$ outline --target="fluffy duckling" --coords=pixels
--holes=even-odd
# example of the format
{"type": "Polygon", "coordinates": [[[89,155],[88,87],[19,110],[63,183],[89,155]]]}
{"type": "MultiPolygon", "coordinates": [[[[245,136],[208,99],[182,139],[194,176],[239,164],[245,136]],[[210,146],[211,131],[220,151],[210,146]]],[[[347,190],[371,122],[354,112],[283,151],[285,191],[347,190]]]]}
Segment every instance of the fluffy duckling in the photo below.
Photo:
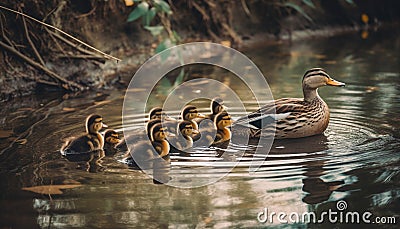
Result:
{"type": "Polygon", "coordinates": [[[226,110],[226,107],[224,106],[224,102],[220,97],[216,97],[211,100],[210,107],[211,113],[209,114],[203,115],[206,117],[202,118],[197,118],[194,120],[198,123],[199,123],[205,119],[208,119],[212,121],[214,120],[216,115],[226,110]]]}
{"type": "Polygon", "coordinates": [[[214,141],[213,145],[214,144],[227,141],[231,139],[231,131],[228,127],[232,125],[232,119],[230,115],[225,111],[216,115],[215,118],[214,123],[217,130],[217,132],[214,141]]]}
{"type": "Polygon", "coordinates": [[[243,136],[243,134],[252,138],[258,138],[263,135],[270,136],[275,134],[275,139],[296,138],[306,137],[321,134],[325,131],[328,125],[330,115],[328,106],[318,94],[317,89],[324,86],[337,86],[342,87],[346,84],[332,79],[322,68],[313,68],[305,72],[302,81],[302,85],[304,98],[284,98],[273,101],[267,104],[258,110],[236,121],[232,127],[234,135],[243,136]],[[276,123],[276,128],[271,124],[276,123]]]}
{"type": "Polygon", "coordinates": [[[164,118],[166,114],[163,111],[161,107],[156,107],[152,108],[149,112],[149,120],[158,119],[162,119],[163,116],[164,118]]]}
{"type": "Polygon", "coordinates": [[[110,156],[114,155],[117,151],[117,149],[116,147],[121,141],[117,132],[113,130],[106,130],[104,134],[104,147],[103,147],[106,156],[110,156]]]}
{"type": "Polygon", "coordinates": [[[197,122],[194,120],[198,118],[203,119],[206,117],[203,114],[199,113],[196,107],[192,105],[188,105],[184,107],[181,112],[181,119],[187,121],[191,122],[193,129],[196,133],[193,134],[192,137],[193,140],[196,141],[200,139],[201,135],[202,134],[198,133],[199,129],[197,122]]]}
{"type": "Polygon", "coordinates": [[[150,130],[154,125],[162,122],[161,119],[150,119],[146,124],[146,128],[147,129],[138,131],[136,134],[132,135],[129,136],[125,138],[116,145],[116,148],[120,150],[121,151],[127,151],[128,149],[126,142],[128,138],[130,142],[136,142],[145,140],[149,140],[151,138],[150,134],[150,130]]]}
{"type": "Polygon", "coordinates": [[[127,164],[135,166],[139,164],[141,168],[147,168],[151,165],[152,161],[158,158],[162,158],[165,160],[169,160],[169,156],[170,146],[166,139],[167,133],[166,127],[163,127],[161,123],[157,123],[151,127],[150,132],[150,140],[143,140],[134,145],[130,150],[125,156],[125,160],[124,160],[127,164]]]}
{"type": "Polygon", "coordinates": [[[223,111],[215,116],[214,121],[214,125],[212,128],[208,128],[203,130],[200,130],[201,136],[202,136],[199,142],[195,142],[195,147],[200,146],[207,147],[211,145],[212,146],[217,146],[222,143],[229,141],[231,138],[231,131],[228,127],[232,125],[232,120],[230,115],[225,111],[223,111]]]}
{"type": "Polygon", "coordinates": [[[139,131],[133,135],[127,136],[121,141],[116,146],[116,148],[122,151],[127,151],[128,149],[127,145],[126,144],[126,139],[128,139],[132,142],[135,142],[143,140],[147,138],[150,139],[149,132],[150,134],[150,129],[153,125],[162,121],[164,122],[166,126],[170,127],[175,130],[176,123],[177,123],[175,119],[171,118],[165,114],[161,107],[153,107],[149,112],[149,120],[146,125],[146,130],[140,131],[139,131]]]}
{"type": "Polygon", "coordinates": [[[198,130],[198,126],[197,122],[193,121],[197,118],[205,118],[205,116],[204,115],[199,113],[196,107],[192,105],[188,105],[184,107],[181,112],[181,116],[182,120],[185,120],[191,122],[192,125],[194,130],[198,130]]]}
{"type": "Polygon", "coordinates": [[[65,144],[61,147],[61,154],[63,155],[84,153],[103,149],[104,141],[103,136],[99,132],[103,127],[107,127],[103,122],[102,116],[95,114],[88,116],[85,123],[86,129],[86,133],[80,136],[76,137],[71,140],[67,140],[65,144]]]}
{"type": "Polygon", "coordinates": [[[192,135],[198,133],[198,131],[193,129],[192,123],[190,121],[184,120],[179,123],[177,128],[178,130],[175,137],[169,138],[168,140],[170,144],[171,149],[170,152],[181,152],[190,148],[193,146],[193,142],[192,135]]]}

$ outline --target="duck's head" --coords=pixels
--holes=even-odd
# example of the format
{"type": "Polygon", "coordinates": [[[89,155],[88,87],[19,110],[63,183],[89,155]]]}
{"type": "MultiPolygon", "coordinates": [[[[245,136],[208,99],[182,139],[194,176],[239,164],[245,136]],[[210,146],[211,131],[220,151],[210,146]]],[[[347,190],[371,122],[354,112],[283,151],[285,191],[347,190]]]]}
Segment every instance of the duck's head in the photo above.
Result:
{"type": "Polygon", "coordinates": [[[226,111],[226,107],[224,105],[224,101],[219,97],[215,97],[217,98],[213,98],[211,102],[211,109],[213,114],[217,114],[224,111],[225,109],[226,111]]]}
{"type": "Polygon", "coordinates": [[[119,135],[116,131],[112,130],[106,130],[106,131],[104,135],[105,143],[109,143],[110,145],[114,145],[118,144],[121,140],[120,141],[119,135]]]}
{"type": "Polygon", "coordinates": [[[152,108],[149,112],[149,118],[150,120],[157,119],[170,120],[174,120],[174,119],[170,117],[165,113],[161,107],[154,107],[156,108],[152,108]]]}
{"type": "Polygon", "coordinates": [[[97,133],[104,127],[109,127],[103,123],[103,119],[100,115],[94,114],[91,115],[89,115],[86,120],[86,129],[87,133],[97,133]]]}
{"type": "Polygon", "coordinates": [[[232,125],[232,121],[233,122],[231,117],[226,111],[220,113],[216,116],[214,121],[217,128],[218,129],[223,129],[232,125]]]}
{"type": "Polygon", "coordinates": [[[317,95],[315,91],[320,87],[325,86],[335,86],[344,87],[345,85],[346,84],[335,80],[328,75],[323,68],[313,68],[307,71],[306,71],[303,77],[302,84],[304,96],[306,100],[310,100],[317,95]]]}
{"type": "Polygon", "coordinates": [[[181,116],[183,120],[191,121],[192,120],[196,118],[204,118],[205,116],[199,113],[196,107],[192,105],[187,105],[182,109],[181,116]]]}
{"type": "Polygon", "coordinates": [[[156,107],[152,108],[149,112],[149,118],[150,120],[157,119],[161,119],[163,115],[163,111],[161,107],[156,107]]]}
{"type": "Polygon", "coordinates": [[[154,124],[150,130],[150,134],[151,138],[150,139],[152,142],[157,141],[162,141],[166,140],[167,136],[167,128],[162,126],[161,122],[156,124],[154,124]]]}
{"type": "Polygon", "coordinates": [[[197,134],[198,132],[198,131],[194,129],[192,123],[189,121],[185,121],[187,120],[183,121],[178,124],[178,128],[181,135],[185,137],[191,137],[193,133],[194,134],[197,134]]]}

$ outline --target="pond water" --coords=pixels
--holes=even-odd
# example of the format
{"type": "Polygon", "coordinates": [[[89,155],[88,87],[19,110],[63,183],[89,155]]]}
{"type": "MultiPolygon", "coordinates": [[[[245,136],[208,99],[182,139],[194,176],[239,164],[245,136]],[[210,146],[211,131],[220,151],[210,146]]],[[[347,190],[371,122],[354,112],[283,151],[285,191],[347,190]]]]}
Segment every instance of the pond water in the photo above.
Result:
{"type": "MultiPolygon", "coordinates": [[[[84,118],[91,113],[101,114],[109,127],[122,132],[121,110],[125,93],[122,89],[68,96],[52,93],[15,100],[4,105],[1,111],[0,171],[0,227],[24,228],[28,227],[63,228],[81,227],[90,228],[102,227],[107,228],[202,228],[261,227],[265,226],[288,227],[278,221],[276,215],[273,222],[261,223],[257,221],[257,215],[267,207],[269,212],[301,213],[312,212],[318,215],[330,209],[339,212],[337,201],[344,200],[347,205],[345,211],[371,212],[373,216],[395,216],[399,222],[400,204],[400,41],[399,34],[388,31],[371,33],[367,39],[362,39],[358,33],[295,42],[290,46],[286,44],[249,49],[244,52],[263,72],[271,88],[274,98],[291,97],[302,97],[301,78],[305,70],[312,67],[324,67],[333,78],[346,83],[346,88],[320,88],[319,93],[330,107],[331,115],[330,123],[324,135],[275,142],[266,160],[257,160],[261,167],[254,173],[249,174],[249,162],[234,154],[243,150],[242,146],[233,147],[233,152],[228,152],[229,159],[220,160],[215,156],[216,150],[198,151],[199,157],[192,159],[172,157],[171,172],[171,184],[182,184],[198,179],[205,179],[224,176],[211,184],[195,188],[178,188],[168,185],[153,184],[153,180],[144,173],[130,168],[119,161],[120,155],[102,158],[101,165],[90,165],[66,160],[58,153],[64,138],[84,131],[84,118]],[[24,187],[67,184],[79,185],[74,188],[63,189],[61,194],[46,195],[25,191],[24,187]],[[233,170],[226,174],[227,163],[235,163],[233,170]],[[183,176],[176,179],[176,172],[183,176]]],[[[257,108],[239,82],[226,70],[200,66],[188,68],[186,80],[205,76],[223,82],[238,93],[250,112],[257,108]]],[[[155,88],[148,106],[160,105],[165,98],[169,84],[164,82],[155,88]]],[[[224,101],[235,120],[244,114],[227,97],[224,101]]],[[[130,128],[139,128],[145,119],[138,112],[126,126],[130,128]]],[[[326,219],[322,224],[295,223],[292,227],[305,227],[332,226],[326,219]]],[[[208,112],[208,103],[204,101],[195,101],[201,112],[208,112]]],[[[200,93],[204,85],[198,84],[193,86],[194,93],[200,93]]],[[[334,224],[340,228],[351,224],[334,224]]],[[[170,115],[177,116],[177,110],[170,115]]],[[[170,85],[176,78],[171,77],[170,85]]],[[[254,150],[250,147],[247,152],[254,150]]]]}

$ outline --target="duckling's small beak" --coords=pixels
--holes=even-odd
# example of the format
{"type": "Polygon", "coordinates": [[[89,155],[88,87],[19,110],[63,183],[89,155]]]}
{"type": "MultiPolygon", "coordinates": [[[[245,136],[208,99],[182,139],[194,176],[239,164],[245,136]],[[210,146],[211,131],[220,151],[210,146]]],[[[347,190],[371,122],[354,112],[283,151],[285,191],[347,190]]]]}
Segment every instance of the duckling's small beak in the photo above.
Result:
{"type": "Polygon", "coordinates": [[[193,129],[192,132],[192,134],[198,134],[200,132],[197,130],[193,129]]]}
{"type": "Polygon", "coordinates": [[[328,79],[327,83],[326,84],[331,86],[335,86],[344,87],[345,85],[345,83],[337,81],[333,79],[328,79]]]}
{"type": "Polygon", "coordinates": [[[108,126],[104,123],[102,123],[102,127],[104,128],[108,128],[108,126]]]}
{"type": "Polygon", "coordinates": [[[200,118],[205,118],[206,116],[204,114],[198,113],[197,117],[200,118]]]}

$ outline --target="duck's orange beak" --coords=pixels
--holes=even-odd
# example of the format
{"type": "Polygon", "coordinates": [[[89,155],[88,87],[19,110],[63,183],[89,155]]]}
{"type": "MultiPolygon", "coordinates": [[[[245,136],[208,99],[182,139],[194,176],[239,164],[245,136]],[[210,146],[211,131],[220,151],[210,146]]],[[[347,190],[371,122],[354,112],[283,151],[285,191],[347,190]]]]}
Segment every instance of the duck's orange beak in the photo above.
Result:
{"type": "Polygon", "coordinates": [[[344,87],[345,85],[345,83],[337,81],[333,79],[327,79],[329,80],[325,83],[328,85],[333,86],[337,86],[344,87]]]}

